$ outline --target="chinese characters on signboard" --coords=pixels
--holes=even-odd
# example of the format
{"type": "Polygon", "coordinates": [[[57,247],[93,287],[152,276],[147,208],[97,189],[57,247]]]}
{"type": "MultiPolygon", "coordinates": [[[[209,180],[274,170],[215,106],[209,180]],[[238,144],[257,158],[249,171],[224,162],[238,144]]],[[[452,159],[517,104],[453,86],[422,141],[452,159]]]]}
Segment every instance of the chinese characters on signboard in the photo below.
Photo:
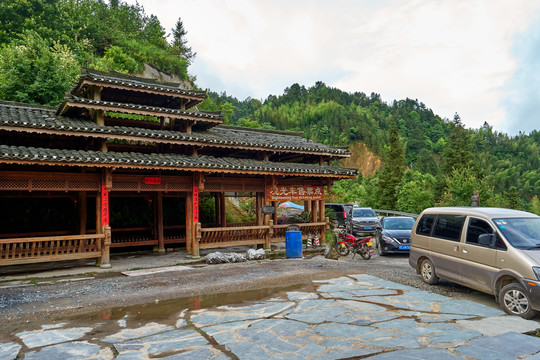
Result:
{"type": "Polygon", "coordinates": [[[106,185],[102,185],[101,193],[102,205],[102,225],[104,226],[109,225],[109,196],[107,188],[106,190],[106,185]]]}
{"type": "Polygon", "coordinates": [[[144,177],[144,184],[149,185],[160,185],[161,183],[161,178],[159,177],[144,177]]]}
{"type": "Polygon", "coordinates": [[[193,186],[193,220],[194,222],[198,222],[199,220],[199,187],[197,186],[193,186]]]}
{"type": "Polygon", "coordinates": [[[276,190],[270,190],[267,201],[297,200],[324,200],[324,186],[294,186],[296,185],[283,186],[279,185],[276,190]]]}

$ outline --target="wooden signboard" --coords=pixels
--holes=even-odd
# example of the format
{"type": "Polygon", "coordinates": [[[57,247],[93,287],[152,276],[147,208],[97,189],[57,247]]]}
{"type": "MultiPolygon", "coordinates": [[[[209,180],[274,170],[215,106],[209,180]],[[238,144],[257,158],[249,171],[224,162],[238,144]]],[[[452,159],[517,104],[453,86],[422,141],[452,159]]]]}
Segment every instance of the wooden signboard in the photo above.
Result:
{"type": "Polygon", "coordinates": [[[144,184],[149,185],[160,185],[161,183],[161,178],[159,177],[144,177],[144,184]]]}
{"type": "Polygon", "coordinates": [[[267,191],[267,200],[270,201],[297,200],[309,201],[310,200],[324,200],[324,186],[314,186],[278,185],[275,190],[267,191]]]}

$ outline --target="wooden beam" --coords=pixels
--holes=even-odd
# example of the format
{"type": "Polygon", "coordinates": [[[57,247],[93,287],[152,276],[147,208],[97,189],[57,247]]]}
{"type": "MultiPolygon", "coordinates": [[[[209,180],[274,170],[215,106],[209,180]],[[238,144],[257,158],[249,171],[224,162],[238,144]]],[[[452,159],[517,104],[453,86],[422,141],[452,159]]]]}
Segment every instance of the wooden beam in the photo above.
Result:
{"type": "Polygon", "coordinates": [[[195,172],[194,171],[193,176],[194,186],[198,186],[200,192],[204,190],[204,182],[205,182],[203,173],[199,171],[195,172]]]}

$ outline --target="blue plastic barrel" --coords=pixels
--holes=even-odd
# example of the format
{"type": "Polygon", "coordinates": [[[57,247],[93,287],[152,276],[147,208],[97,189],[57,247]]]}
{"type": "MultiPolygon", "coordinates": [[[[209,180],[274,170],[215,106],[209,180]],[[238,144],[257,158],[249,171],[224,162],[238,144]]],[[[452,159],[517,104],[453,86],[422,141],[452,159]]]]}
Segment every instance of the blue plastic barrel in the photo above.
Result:
{"type": "Polygon", "coordinates": [[[285,241],[286,249],[286,258],[302,258],[302,235],[301,231],[286,231],[285,241]]]}

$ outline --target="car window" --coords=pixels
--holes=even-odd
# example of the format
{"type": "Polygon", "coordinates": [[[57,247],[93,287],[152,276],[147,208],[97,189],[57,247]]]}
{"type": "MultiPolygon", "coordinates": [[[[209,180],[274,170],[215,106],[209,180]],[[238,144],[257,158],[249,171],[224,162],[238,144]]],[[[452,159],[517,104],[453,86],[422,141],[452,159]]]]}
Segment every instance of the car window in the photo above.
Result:
{"type": "MultiPolygon", "coordinates": [[[[489,238],[479,236],[485,234],[489,235],[496,234],[496,233],[489,223],[484,220],[475,218],[470,218],[469,223],[467,228],[466,239],[466,243],[486,247],[490,246],[489,238]]],[[[499,240],[499,248],[505,245],[499,240]]]]}
{"type": "Polygon", "coordinates": [[[430,235],[434,222],[436,215],[423,215],[419,221],[416,229],[416,233],[420,235],[430,235]]]}
{"type": "Polygon", "coordinates": [[[415,220],[411,218],[386,218],[388,219],[384,219],[383,226],[384,229],[393,230],[411,230],[415,222],[415,220]]]}
{"type": "Polygon", "coordinates": [[[433,230],[432,236],[448,240],[460,242],[461,233],[466,216],[462,215],[456,215],[442,214],[437,217],[433,230]]]}
{"type": "Polygon", "coordinates": [[[353,217],[376,217],[376,216],[373,210],[369,209],[354,209],[353,212],[353,217]]]}

